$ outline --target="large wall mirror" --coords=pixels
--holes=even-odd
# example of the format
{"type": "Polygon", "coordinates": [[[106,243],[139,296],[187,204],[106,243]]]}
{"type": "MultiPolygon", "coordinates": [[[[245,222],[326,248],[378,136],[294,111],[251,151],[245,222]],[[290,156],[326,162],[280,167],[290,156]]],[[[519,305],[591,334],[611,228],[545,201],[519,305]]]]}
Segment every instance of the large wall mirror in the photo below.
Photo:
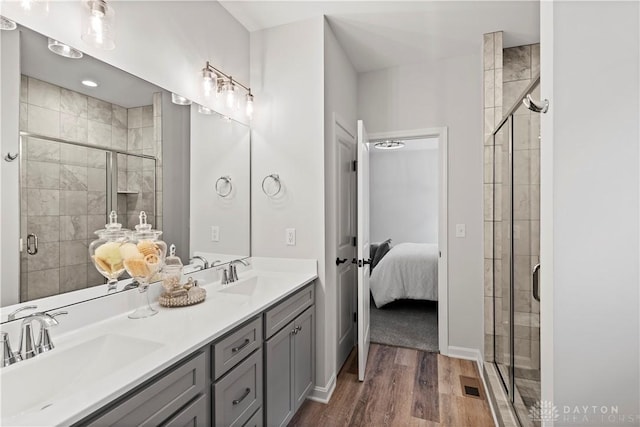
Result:
{"type": "Polygon", "coordinates": [[[18,158],[10,160],[15,153],[2,152],[4,189],[7,184],[15,186],[19,195],[19,212],[16,219],[10,210],[15,204],[9,191],[2,193],[2,230],[19,230],[19,240],[14,247],[21,246],[17,266],[3,262],[2,268],[16,268],[17,281],[4,280],[0,285],[2,307],[60,294],[75,292],[75,302],[107,294],[105,280],[98,274],[89,258],[87,245],[96,238],[94,231],[103,228],[111,210],[115,210],[123,227],[134,228],[141,210],[146,210],[150,224],[164,232],[162,239],[178,246],[178,254],[186,265],[193,255],[204,255],[210,264],[250,256],[250,132],[248,127],[197,105],[177,105],[169,92],[101,61],[65,46],[56,46],[56,41],[19,25],[15,31],[2,31],[2,83],[19,82],[19,91],[2,91],[3,138],[7,137],[6,127],[16,126],[10,137],[19,138],[18,158]],[[4,181],[8,173],[13,173],[10,182],[4,181]]]}

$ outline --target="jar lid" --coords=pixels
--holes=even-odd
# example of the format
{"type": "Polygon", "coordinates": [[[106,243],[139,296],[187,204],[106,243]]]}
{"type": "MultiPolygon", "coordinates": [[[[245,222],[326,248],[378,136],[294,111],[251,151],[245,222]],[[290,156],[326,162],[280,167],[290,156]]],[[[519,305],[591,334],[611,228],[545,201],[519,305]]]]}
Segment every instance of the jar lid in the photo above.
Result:
{"type": "Polygon", "coordinates": [[[135,231],[131,232],[131,236],[136,240],[157,240],[162,233],[162,231],[152,229],[152,225],[147,223],[147,216],[145,212],[141,211],[139,215],[139,224],[135,226],[135,231]]]}
{"type": "Polygon", "coordinates": [[[128,235],[129,230],[122,228],[122,224],[117,222],[117,214],[115,211],[111,211],[109,218],[109,223],[105,225],[105,228],[100,230],[95,231],[94,234],[98,235],[100,239],[115,240],[124,238],[128,235]]]}
{"type": "Polygon", "coordinates": [[[165,266],[169,268],[174,268],[178,267],[182,268],[183,264],[181,260],[178,256],[175,255],[176,247],[173,243],[172,245],[171,243],[169,253],[170,251],[170,255],[166,257],[165,262],[165,266]]]}

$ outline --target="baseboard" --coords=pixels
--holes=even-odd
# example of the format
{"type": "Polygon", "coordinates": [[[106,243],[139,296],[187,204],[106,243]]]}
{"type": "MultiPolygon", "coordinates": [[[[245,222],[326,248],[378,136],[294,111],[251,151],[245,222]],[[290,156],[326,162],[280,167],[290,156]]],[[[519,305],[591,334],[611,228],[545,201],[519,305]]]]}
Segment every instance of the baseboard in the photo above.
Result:
{"type": "MultiPolygon", "coordinates": [[[[448,356],[451,357],[469,360],[476,362],[479,374],[483,384],[484,390],[486,391],[490,390],[487,386],[487,380],[485,376],[484,361],[481,353],[479,349],[468,348],[453,346],[448,346],[448,356]]],[[[487,397],[494,423],[497,427],[499,425],[496,410],[493,403],[493,399],[488,396],[487,397]]]]}
{"type": "Polygon", "coordinates": [[[331,377],[327,385],[323,387],[315,386],[312,390],[307,399],[325,404],[328,403],[335,389],[336,385],[336,377],[335,372],[331,377]]]}

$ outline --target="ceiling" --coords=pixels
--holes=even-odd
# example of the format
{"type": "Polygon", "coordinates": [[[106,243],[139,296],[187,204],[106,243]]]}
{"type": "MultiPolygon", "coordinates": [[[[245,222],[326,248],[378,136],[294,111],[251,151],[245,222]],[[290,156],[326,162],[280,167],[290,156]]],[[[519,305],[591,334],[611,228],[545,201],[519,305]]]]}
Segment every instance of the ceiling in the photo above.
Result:
{"type": "Polygon", "coordinates": [[[150,105],[153,99],[152,93],[162,91],[157,86],[87,55],[79,59],[69,59],[55,54],[48,49],[47,37],[21,26],[21,73],[28,76],[54,84],[59,86],[127,108],[150,105]],[[90,88],[80,84],[83,79],[91,79],[100,85],[95,88],[90,88]]]}
{"type": "Polygon", "coordinates": [[[324,15],[358,73],[410,64],[428,62],[445,58],[481,53],[482,34],[497,31],[504,31],[504,48],[540,42],[539,1],[443,1],[275,1],[262,0],[258,1],[221,1],[222,5],[251,32],[324,15]]]}

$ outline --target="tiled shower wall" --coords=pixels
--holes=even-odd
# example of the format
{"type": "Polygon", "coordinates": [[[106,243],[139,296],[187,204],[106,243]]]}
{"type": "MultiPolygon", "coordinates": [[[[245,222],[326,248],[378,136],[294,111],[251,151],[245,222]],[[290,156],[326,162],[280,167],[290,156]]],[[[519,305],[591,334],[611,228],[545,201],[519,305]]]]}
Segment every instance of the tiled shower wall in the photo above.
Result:
{"type": "MultiPolygon", "coordinates": [[[[539,44],[502,49],[502,32],[484,34],[484,79],[485,97],[484,111],[485,171],[484,175],[485,263],[485,360],[494,361],[494,300],[496,320],[496,335],[505,337],[508,331],[502,327],[502,319],[508,316],[509,302],[502,303],[502,286],[509,286],[508,264],[502,256],[502,248],[508,248],[508,222],[503,220],[503,199],[509,191],[506,181],[502,181],[507,166],[505,157],[494,153],[492,133],[501,120],[503,115],[514,103],[517,98],[539,73],[539,44]]],[[[539,116],[522,107],[514,115],[514,159],[515,167],[514,203],[515,289],[514,300],[516,337],[515,344],[515,356],[516,368],[527,369],[539,369],[539,304],[531,298],[530,269],[539,259],[539,116]]],[[[502,144],[509,142],[496,138],[496,153],[507,153],[502,144]]],[[[502,347],[506,340],[499,340],[496,344],[498,351],[505,351],[502,347]]]]}
{"type": "MultiPolygon", "coordinates": [[[[27,233],[36,233],[39,239],[37,255],[28,255],[24,249],[21,259],[21,301],[29,300],[105,283],[88,259],[88,244],[95,239],[94,231],[104,227],[106,220],[106,156],[105,151],[33,138],[23,140],[21,163],[21,236],[26,241],[27,233]]],[[[129,146],[128,111],[124,108],[26,76],[21,77],[20,130],[92,145],[127,150],[129,146]]],[[[157,144],[152,144],[154,155],[158,155],[157,144]]]]}

